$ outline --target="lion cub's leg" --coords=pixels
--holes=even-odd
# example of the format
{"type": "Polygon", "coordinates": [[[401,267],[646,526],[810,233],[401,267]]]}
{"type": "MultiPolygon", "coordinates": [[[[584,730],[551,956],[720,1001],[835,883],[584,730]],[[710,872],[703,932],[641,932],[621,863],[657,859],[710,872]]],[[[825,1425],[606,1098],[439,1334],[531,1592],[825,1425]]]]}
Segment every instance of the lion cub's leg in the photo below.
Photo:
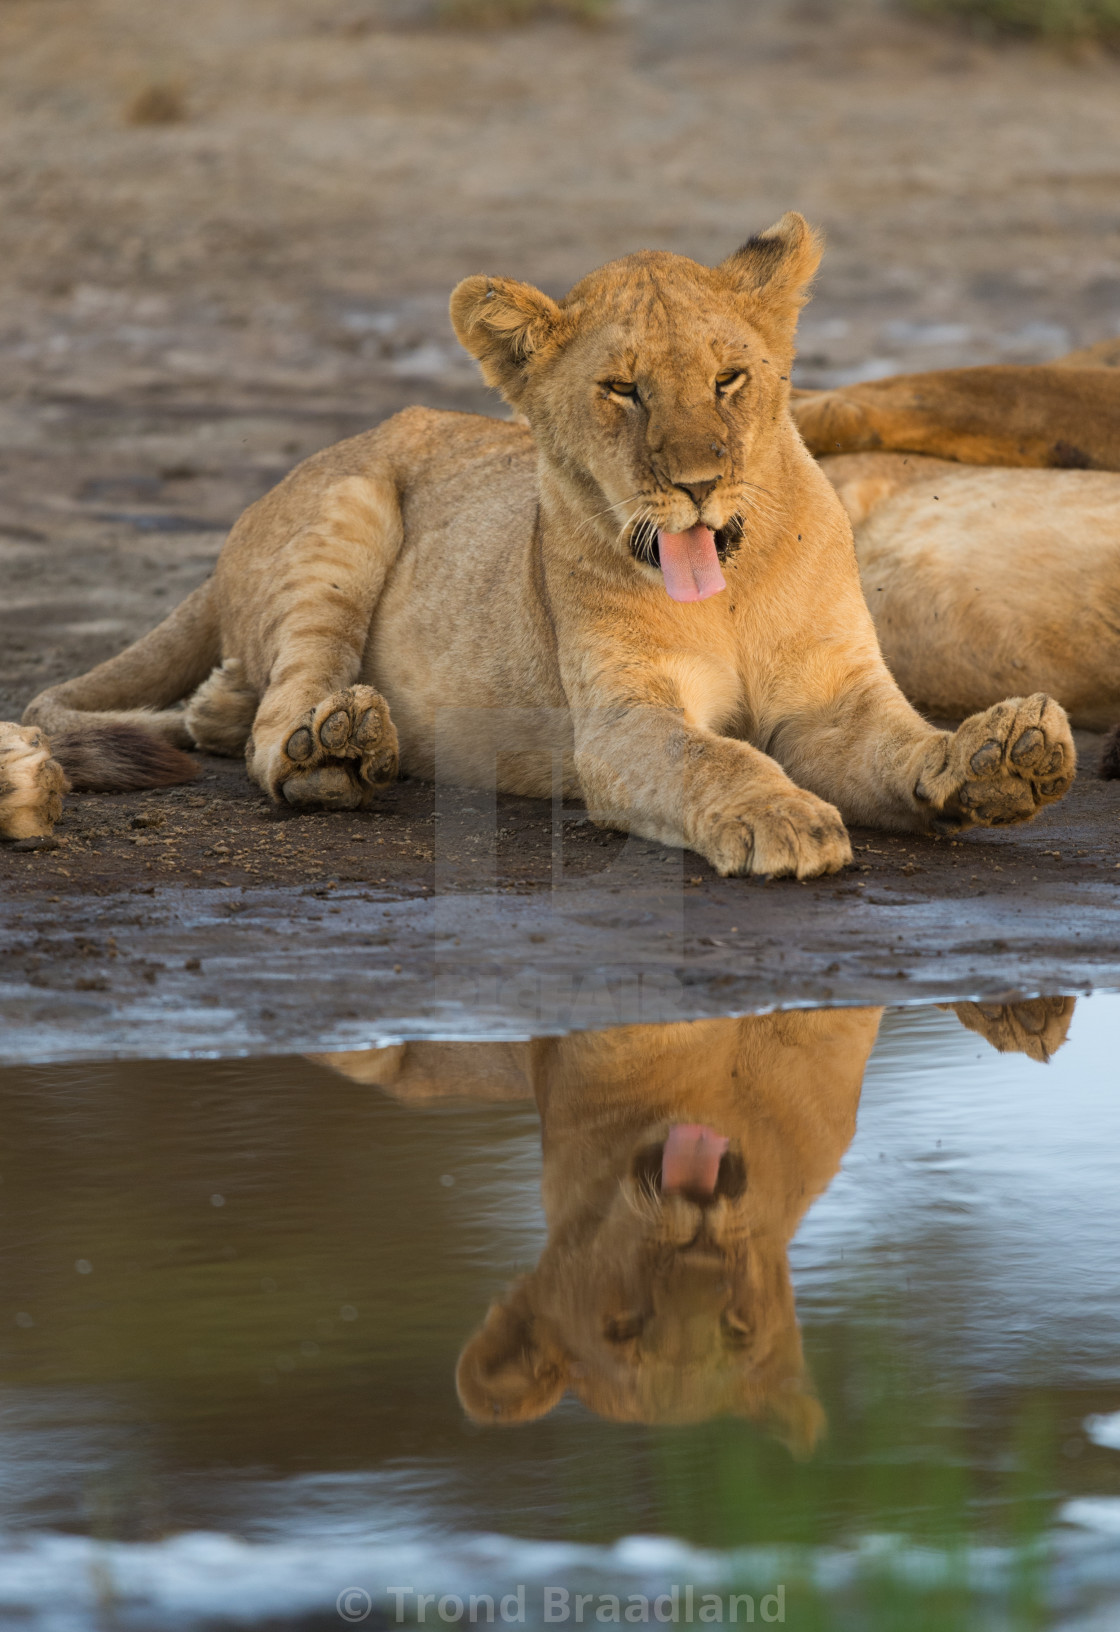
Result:
{"type": "Polygon", "coordinates": [[[773,752],[793,777],[836,803],[850,821],[898,829],[929,829],[939,833],[1024,822],[1068,792],[1076,771],[1076,753],[1065,711],[1042,692],[1027,698],[1011,698],[965,720],[956,731],[936,729],[909,705],[883,666],[877,661],[861,676],[854,674],[815,710],[804,706],[773,733],[773,752]]]}
{"type": "Polygon", "coordinates": [[[919,805],[928,808],[931,827],[940,832],[953,832],[965,827],[1005,825],[1026,821],[1067,792],[1076,774],[1076,752],[1065,711],[1042,692],[1027,698],[1010,698],[967,720],[953,733],[945,733],[941,742],[930,744],[914,793],[919,805]]]}
{"type": "Polygon", "coordinates": [[[277,604],[265,660],[269,681],[255,717],[246,753],[250,775],[275,799],[302,808],[353,809],[368,805],[376,788],[396,778],[398,763],[397,736],[384,698],[372,687],[358,683],[376,600],[401,543],[402,529],[397,492],[390,481],[352,477],[327,492],[317,520],[286,545],[271,593],[277,604]]]}
{"type": "Polygon", "coordinates": [[[599,708],[576,714],[576,769],[583,796],[596,822],[696,851],[720,874],[811,877],[838,870],[852,860],[851,845],[838,809],[794,783],[772,758],[746,743],[684,721],[680,710],[657,706],[599,708]]]}
{"type": "Polygon", "coordinates": [[[49,742],[37,728],[0,721],[0,838],[15,841],[48,836],[62,811],[62,799],[69,786],[63,769],[52,756],[49,742]]]}

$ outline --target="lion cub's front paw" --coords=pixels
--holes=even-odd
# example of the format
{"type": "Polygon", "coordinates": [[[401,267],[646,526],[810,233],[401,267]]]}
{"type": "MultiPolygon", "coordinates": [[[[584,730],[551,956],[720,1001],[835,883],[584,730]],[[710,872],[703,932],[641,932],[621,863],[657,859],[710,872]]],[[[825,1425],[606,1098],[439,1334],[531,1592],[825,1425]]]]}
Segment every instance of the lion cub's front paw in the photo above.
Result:
{"type": "Polygon", "coordinates": [[[372,687],[357,685],[331,695],[308,712],[287,737],[275,779],[277,790],[289,804],[301,808],[354,809],[368,805],[376,788],[395,780],[398,770],[398,738],[384,698],[372,687]]]}
{"type": "Polygon", "coordinates": [[[49,742],[38,728],[0,721],[0,837],[12,842],[48,836],[61,813],[63,796],[69,786],[61,765],[52,757],[49,742]]]}
{"type": "Polygon", "coordinates": [[[1076,773],[1076,752],[1065,711],[1042,692],[1025,699],[1012,698],[964,721],[955,734],[945,739],[935,765],[923,772],[915,788],[915,797],[930,808],[930,824],[935,831],[952,832],[969,825],[990,826],[1029,821],[1043,806],[1064,796],[1076,773]]]}
{"type": "Polygon", "coordinates": [[[850,841],[838,809],[805,790],[792,788],[745,803],[733,814],[721,815],[713,824],[704,842],[695,846],[722,876],[746,874],[806,878],[837,871],[852,860],[850,841]]]}

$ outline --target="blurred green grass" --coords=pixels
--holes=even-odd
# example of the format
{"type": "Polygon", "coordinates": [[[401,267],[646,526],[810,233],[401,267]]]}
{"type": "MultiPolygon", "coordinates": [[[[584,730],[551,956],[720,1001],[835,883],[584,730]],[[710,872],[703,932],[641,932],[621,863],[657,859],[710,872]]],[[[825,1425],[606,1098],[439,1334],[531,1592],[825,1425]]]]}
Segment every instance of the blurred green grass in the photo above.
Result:
{"type": "Polygon", "coordinates": [[[613,0],[437,0],[437,13],[440,21],[451,25],[489,27],[515,25],[549,17],[585,23],[595,23],[605,19],[613,0]]]}
{"type": "Polygon", "coordinates": [[[989,35],[1016,35],[1069,43],[1087,41],[1120,45],[1120,0],[902,0],[907,10],[933,18],[959,19],[978,33],[989,35]]]}

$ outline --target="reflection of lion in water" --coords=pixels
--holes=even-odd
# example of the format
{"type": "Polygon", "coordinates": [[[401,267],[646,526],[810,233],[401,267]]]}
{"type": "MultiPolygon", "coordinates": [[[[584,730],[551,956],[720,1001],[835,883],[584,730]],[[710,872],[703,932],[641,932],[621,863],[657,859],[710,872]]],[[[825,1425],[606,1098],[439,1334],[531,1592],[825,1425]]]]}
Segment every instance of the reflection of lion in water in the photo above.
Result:
{"type": "MultiPolygon", "coordinates": [[[[318,1056],[324,1063],[416,1102],[451,1093],[504,1099],[533,1092],[541,1113],[548,1243],[536,1267],[498,1300],[461,1354],[457,1376],[460,1398],[472,1418],[497,1425],[528,1422],[548,1412],[570,1388],[594,1411],[611,1420],[676,1423],[735,1413],[765,1423],[799,1454],[812,1449],[825,1420],[805,1369],[788,1262],[788,1245],[805,1211],[830,1182],[852,1137],[864,1069],[877,1033],[881,1010],[854,1008],[634,1027],[516,1045],[414,1044],[367,1053],[318,1056]]],[[[1072,998],[1003,1008],[967,1006],[969,1026],[1043,1057],[1061,1045],[1073,1009],[1072,998]]]]}

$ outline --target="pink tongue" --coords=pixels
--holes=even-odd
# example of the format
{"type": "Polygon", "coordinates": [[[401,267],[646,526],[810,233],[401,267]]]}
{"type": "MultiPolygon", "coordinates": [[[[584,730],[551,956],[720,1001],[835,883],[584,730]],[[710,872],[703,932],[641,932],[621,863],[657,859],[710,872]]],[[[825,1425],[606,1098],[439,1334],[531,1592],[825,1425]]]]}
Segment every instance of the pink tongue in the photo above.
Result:
{"type": "Polygon", "coordinates": [[[723,591],[726,586],[718,558],[713,530],[700,524],[683,533],[677,534],[658,531],[660,563],[667,592],[674,601],[687,602],[702,600],[723,591]]]}
{"type": "Polygon", "coordinates": [[[662,1159],[662,1192],[688,1190],[711,1196],[715,1190],[721,1158],[728,1148],[729,1141],[706,1126],[697,1124],[680,1124],[672,1128],[665,1142],[662,1159]]]}

